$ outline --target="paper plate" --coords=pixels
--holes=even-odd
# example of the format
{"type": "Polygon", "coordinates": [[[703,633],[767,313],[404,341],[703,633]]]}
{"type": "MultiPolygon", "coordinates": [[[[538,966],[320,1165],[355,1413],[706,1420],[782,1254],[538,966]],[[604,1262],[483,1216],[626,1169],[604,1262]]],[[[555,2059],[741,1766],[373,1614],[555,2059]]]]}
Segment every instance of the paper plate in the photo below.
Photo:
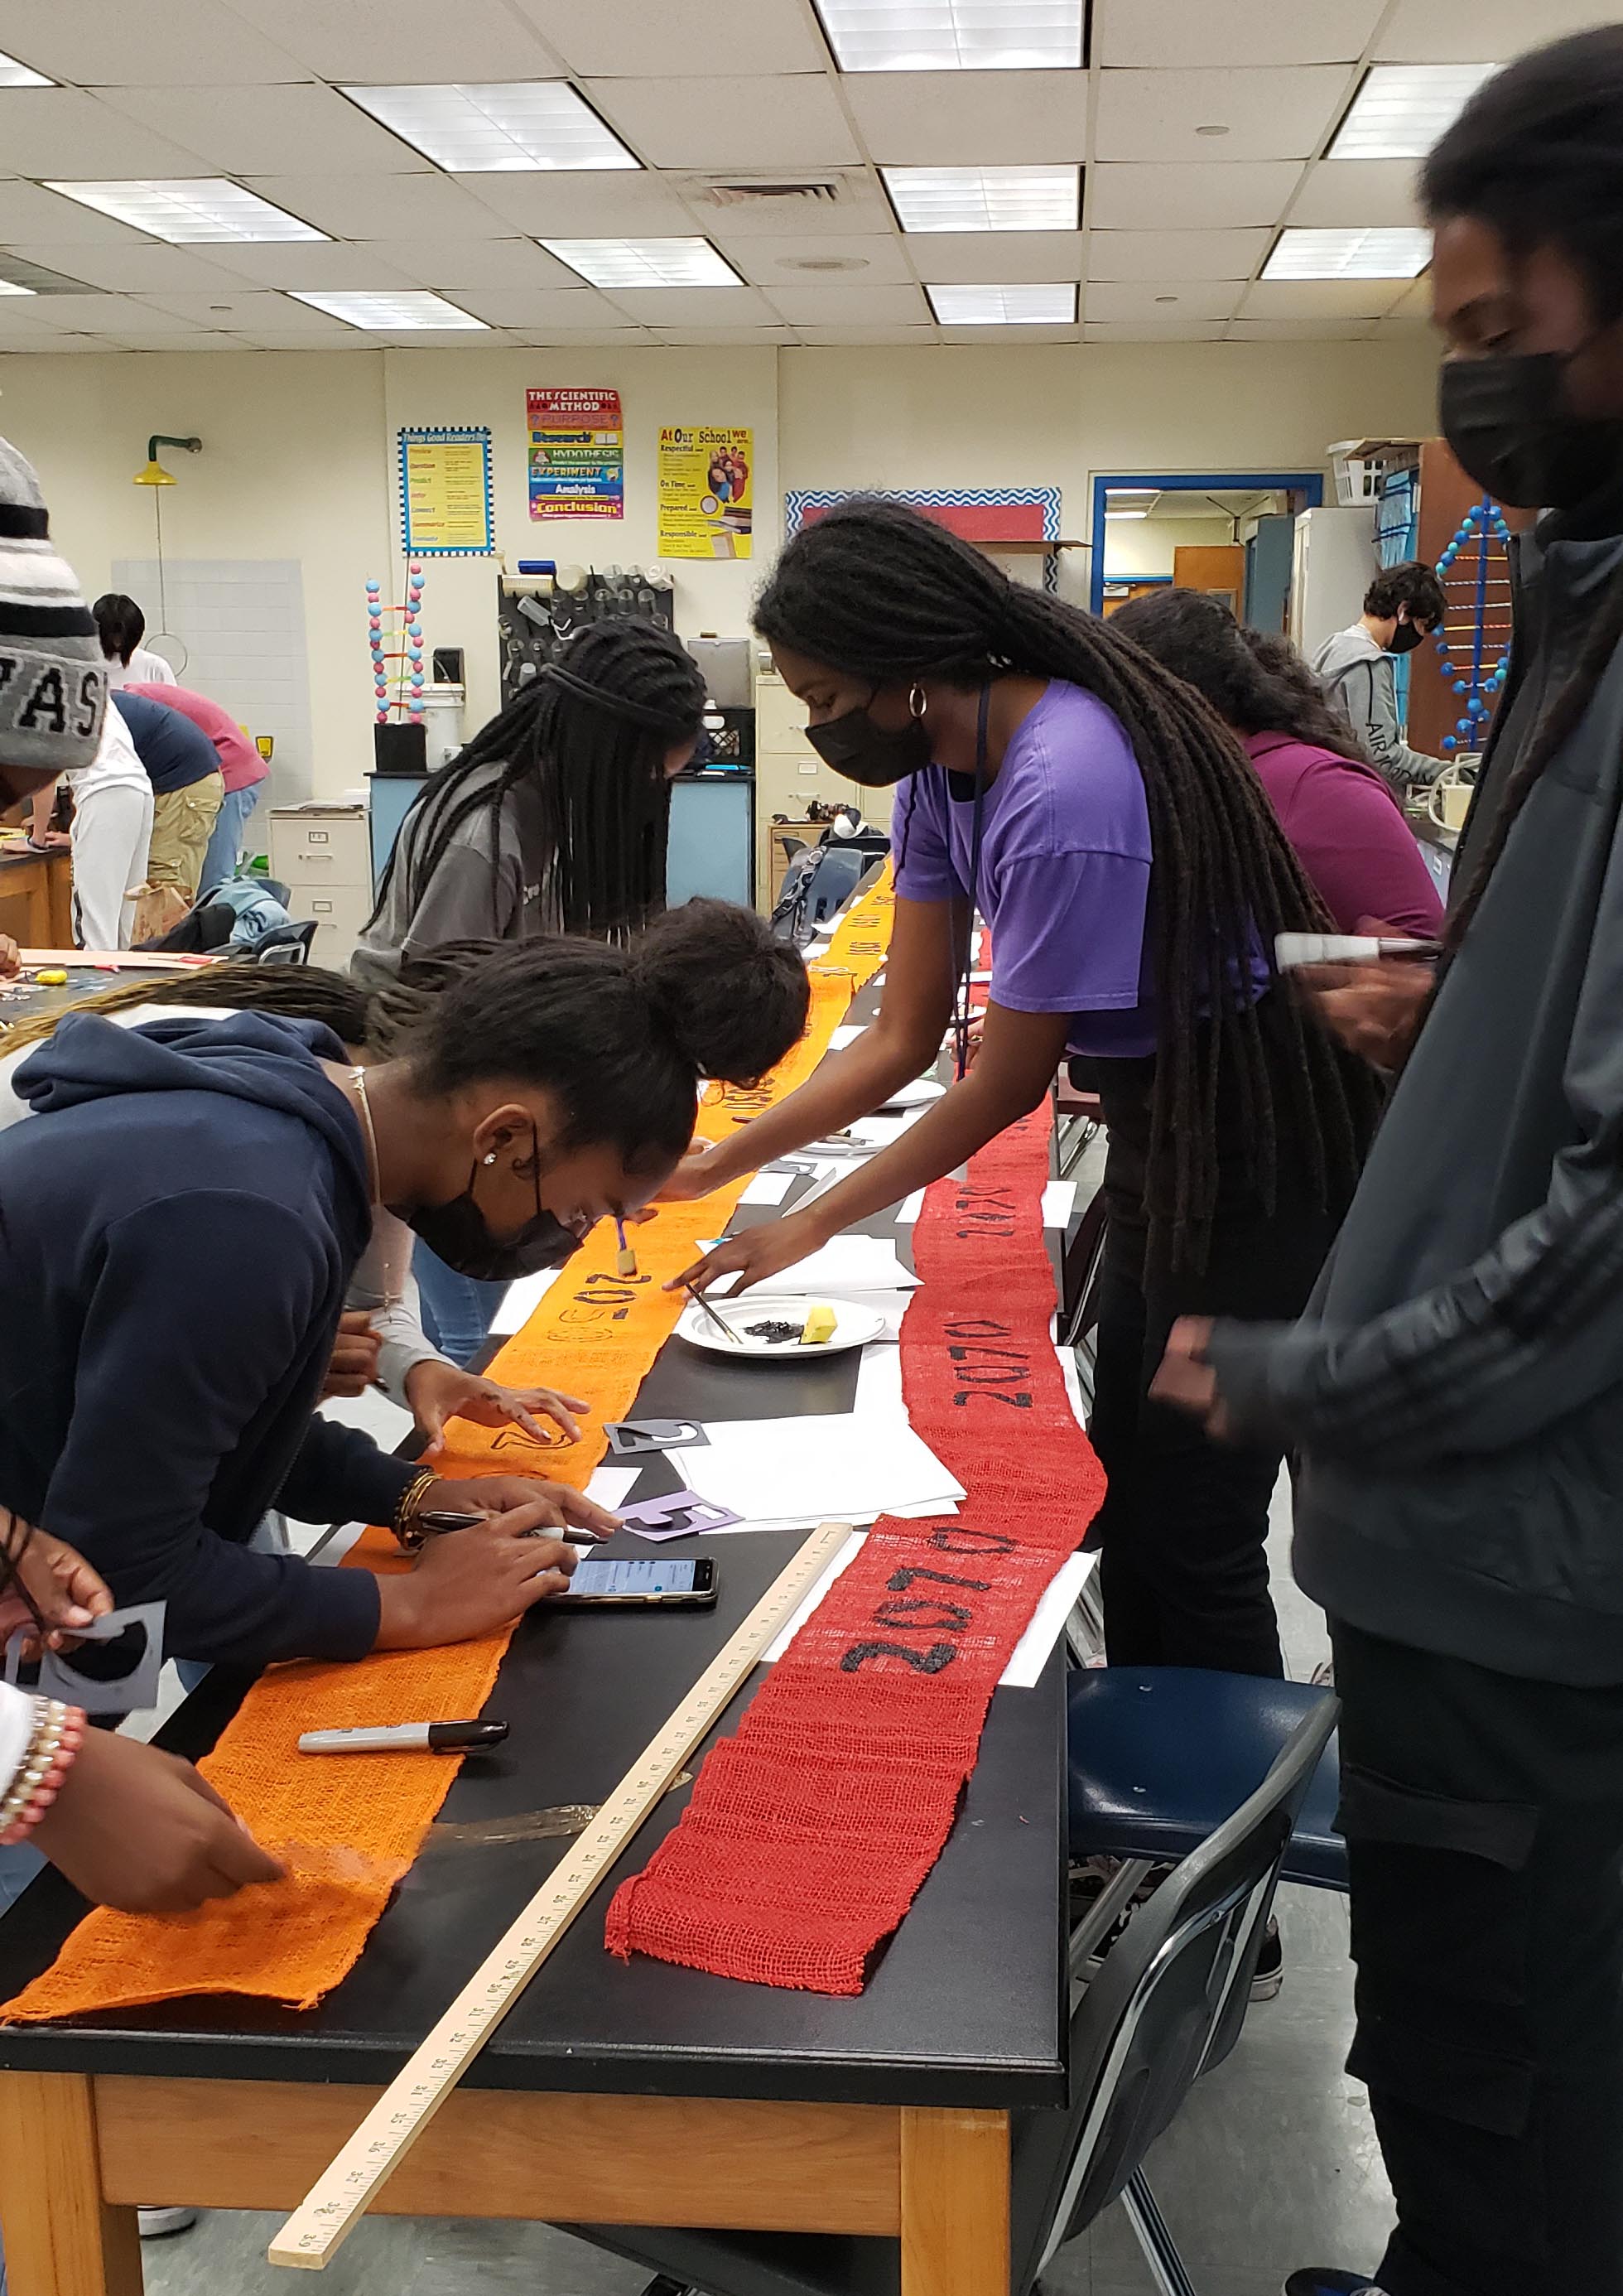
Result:
{"type": "Polygon", "coordinates": [[[943,1096],[947,1087],[931,1076],[921,1076],[900,1088],[885,1102],[881,1110],[873,1111],[877,1114],[921,1107],[943,1096]]]}
{"type": "Polygon", "coordinates": [[[700,1308],[690,1302],[676,1326],[678,1334],[696,1346],[722,1357],[804,1361],[859,1347],[882,1336],[886,1329],[885,1316],[875,1308],[851,1300],[762,1297],[750,1293],[737,1300],[713,1298],[711,1302],[721,1319],[739,1335],[737,1344],[723,1336],[700,1308]],[[772,1341],[751,1337],[746,1327],[754,1323],[793,1323],[799,1332],[814,1303],[829,1306],[836,1316],[835,1332],[827,1341],[807,1345],[795,1339],[772,1341]]]}

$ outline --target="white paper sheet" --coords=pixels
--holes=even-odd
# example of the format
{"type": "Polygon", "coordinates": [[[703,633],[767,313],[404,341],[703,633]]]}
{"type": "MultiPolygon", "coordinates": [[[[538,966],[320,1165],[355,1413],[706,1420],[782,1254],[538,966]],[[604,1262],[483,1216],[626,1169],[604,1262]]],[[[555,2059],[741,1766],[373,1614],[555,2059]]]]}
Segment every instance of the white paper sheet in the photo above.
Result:
{"type": "Polygon", "coordinates": [[[706,1423],[709,1447],[690,1455],[690,1485],[702,1496],[735,1511],[745,1524],[849,1520],[867,1521],[905,1506],[929,1511],[963,1499],[963,1488],[905,1422],[889,1417],[817,1414],[806,1417],[706,1423]]]}
{"type": "Polygon", "coordinates": [[[1042,1219],[1045,1229],[1065,1229],[1069,1227],[1075,1208],[1078,1190],[1075,1181],[1053,1181],[1045,1185],[1042,1201],[1042,1219]]]}
{"type": "MultiPolygon", "coordinates": [[[[765,1298],[807,1295],[816,1298],[826,1292],[842,1296],[895,1292],[906,1292],[918,1288],[921,1279],[905,1267],[889,1239],[849,1233],[840,1235],[796,1264],[752,1285],[750,1295],[765,1298]]],[[[717,1288],[717,1298],[729,1295],[717,1288]]]]}
{"type": "Polygon", "coordinates": [[[753,1176],[739,1200],[742,1204],[772,1207],[781,1205],[798,1175],[792,1171],[761,1170],[753,1176]]]}
{"type": "Polygon", "coordinates": [[[865,1031],[866,1024],[852,1024],[847,1023],[835,1029],[830,1037],[829,1050],[837,1052],[847,1048],[857,1041],[865,1031]]]}
{"type": "Polygon", "coordinates": [[[553,1268],[536,1275],[518,1280],[511,1284],[492,1321],[491,1332],[497,1336],[508,1336],[522,1329],[547,1292],[563,1271],[553,1268]]]}
{"type": "Polygon", "coordinates": [[[923,1205],[925,1190],[920,1188],[906,1198],[894,1214],[895,1224],[898,1226],[914,1225],[920,1218],[923,1205]]]}
{"type": "Polygon", "coordinates": [[[613,1512],[626,1501],[642,1472],[641,1465],[602,1464],[594,1471],[586,1488],[586,1496],[613,1512]]]}
{"type": "Polygon", "coordinates": [[[847,1128],[852,1139],[865,1149],[877,1151],[891,1144],[922,1118],[932,1103],[893,1114],[870,1115],[855,1119],[847,1128]]]}
{"type": "MultiPolygon", "coordinates": [[[[1000,1687],[1034,1688],[1086,1583],[1097,1562],[1094,1554],[1074,1554],[1067,1559],[1050,1583],[1000,1677],[1000,1687]]],[[[833,1582],[852,1564],[865,1543],[866,1532],[857,1531],[845,1544],[764,1655],[766,1662],[775,1662],[785,1652],[796,1634],[823,1602],[833,1582]]]]}

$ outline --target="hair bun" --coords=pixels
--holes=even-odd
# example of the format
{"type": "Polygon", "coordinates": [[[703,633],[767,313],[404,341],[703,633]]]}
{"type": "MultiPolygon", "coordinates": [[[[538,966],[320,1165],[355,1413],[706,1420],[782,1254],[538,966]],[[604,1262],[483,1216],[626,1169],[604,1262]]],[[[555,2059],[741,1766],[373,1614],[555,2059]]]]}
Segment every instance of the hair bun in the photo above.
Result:
{"type": "Polygon", "coordinates": [[[671,1040],[699,1077],[750,1084],[777,1063],[803,1033],[810,992],[803,961],[793,947],[775,939],[766,922],[753,909],[702,897],[665,914],[627,948],[628,975],[652,1011],[657,1028],[671,1040]]]}

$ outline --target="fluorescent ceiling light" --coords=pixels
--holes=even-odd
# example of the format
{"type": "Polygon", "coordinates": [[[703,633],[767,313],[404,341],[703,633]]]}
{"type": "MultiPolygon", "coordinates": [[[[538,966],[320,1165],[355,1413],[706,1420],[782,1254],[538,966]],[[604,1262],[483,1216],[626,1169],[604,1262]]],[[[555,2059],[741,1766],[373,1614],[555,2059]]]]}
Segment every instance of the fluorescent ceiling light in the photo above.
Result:
{"type": "Polygon", "coordinates": [[[364,291],[292,291],[293,298],[360,329],[392,332],[431,328],[484,330],[487,324],[438,295],[425,291],[376,292],[364,291]]]}
{"type": "Polygon", "coordinates": [[[1430,260],[1431,234],[1421,227],[1329,229],[1294,227],[1282,231],[1261,272],[1262,280],[1407,279],[1418,276],[1430,260]]]}
{"type": "Polygon", "coordinates": [[[887,167],[880,171],[905,233],[994,231],[1076,230],[1079,217],[1079,168],[1073,166],[1023,167],[887,167]]]}
{"type": "Polygon", "coordinates": [[[36,293],[34,289],[6,279],[0,279],[0,295],[13,295],[30,296],[36,293]]]}
{"type": "Polygon", "coordinates": [[[1135,520],[1147,520],[1150,515],[1148,509],[1113,510],[1107,508],[1105,517],[1108,521],[1135,520]]]}
{"type": "Polygon", "coordinates": [[[200,178],[114,182],[47,182],[45,187],[171,243],[242,242],[324,242],[326,234],[226,179],[200,178]]]}
{"type": "Polygon", "coordinates": [[[1497,64],[1374,64],[1366,74],[1327,156],[1332,159],[1398,159],[1423,157],[1453,122],[1475,90],[1500,68],[1497,64]]]}
{"type": "Polygon", "coordinates": [[[342,87],[341,92],[417,151],[447,169],[469,172],[611,169],[637,169],[641,164],[570,85],[560,79],[510,83],[342,87]]]}
{"type": "Polygon", "coordinates": [[[57,86],[50,78],[8,55],[0,53],[0,87],[31,87],[57,86]]]}
{"type": "Polygon", "coordinates": [[[1078,291],[1074,282],[1038,284],[928,284],[926,290],[937,319],[941,324],[1071,324],[1076,320],[1078,291]]]}
{"type": "Polygon", "coordinates": [[[848,71],[1078,68],[1082,61],[1083,0],[816,0],[824,27],[840,68],[848,71]]]}
{"type": "Polygon", "coordinates": [[[706,286],[742,286],[743,281],[706,238],[694,236],[644,239],[543,239],[541,245],[599,289],[706,286]]]}

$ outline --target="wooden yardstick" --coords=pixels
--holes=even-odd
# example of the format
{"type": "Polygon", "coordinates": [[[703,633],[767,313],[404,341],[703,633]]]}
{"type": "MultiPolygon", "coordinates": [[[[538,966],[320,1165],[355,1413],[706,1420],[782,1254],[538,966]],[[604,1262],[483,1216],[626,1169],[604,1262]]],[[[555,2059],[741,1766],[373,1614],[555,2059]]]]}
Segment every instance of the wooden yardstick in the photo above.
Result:
{"type": "Polygon", "coordinates": [[[323,2269],[376,2193],[464,2075],[481,2046],[515,2002],[707,1733],[851,1534],[849,1525],[826,1522],[810,1536],[602,1804],[594,1819],[472,1976],[273,2242],[268,2253],[273,2265],[323,2269]]]}

